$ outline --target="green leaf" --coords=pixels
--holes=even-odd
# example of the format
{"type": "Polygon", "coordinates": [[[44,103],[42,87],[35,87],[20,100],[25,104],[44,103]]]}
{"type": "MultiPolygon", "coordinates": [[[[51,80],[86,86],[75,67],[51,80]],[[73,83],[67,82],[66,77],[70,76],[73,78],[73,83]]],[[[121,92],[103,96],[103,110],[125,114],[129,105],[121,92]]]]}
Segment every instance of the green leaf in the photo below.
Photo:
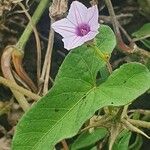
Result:
{"type": "Polygon", "coordinates": [[[97,150],[97,147],[96,146],[90,149],[91,150],[97,150]]]}
{"type": "Polygon", "coordinates": [[[96,42],[98,47],[102,52],[107,54],[110,55],[112,51],[112,47],[115,47],[116,43],[116,38],[113,32],[110,27],[105,25],[101,25],[99,31],[100,35],[99,33],[96,37],[96,42]]]}
{"type": "Polygon", "coordinates": [[[147,23],[145,24],[137,31],[132,34],[134,36],[138,38],[146,37],[150,37],[150,23],[147,23]]]}
{"type": "Polygon", "coordinates": [[[140,150],[143,143],[143,139],[141,135],[137,134],[136,137],[136,138],[133,144],[129,146],[129,150],[136,150],[134,149],[139,150],[140,150]]]}
{"type": "MultiPolygon", "coordinates": [[[[86,97],[93,89],[96,85],[96,78],[97,72],[105,63],[101,61],[97,57],[93,49],[86,46],[81,47],[76,49],[72,51],[66,58],[59,70],[55,83],[53,87],[48,94],[44,97],[36,104],[32,108],[29,112],[24,115],[17,127],[16,135],[14,136],[13,149],[16,150],[27,150],[31,148],[35,150],[39,149],[40,150],[42,149],[46,150],[53,147],[55,144],[63,138],[70,137],[76,134],[81,126],[87,118],[91,117],[91,113],[86,112],[86,108],[91,107],[91,102],[86,103],[86,97]],[[84,110],[81,108],[85,106],[84,110]]],[[[92,109],[92,114],[94,113],[92,109]]]]}
{"type": "Polygon", "coordinates": [[[150,40],[146,39],[141,40],[142,43],[150,50],[150,40]]]}
{"type": "MultiPolygon", "coordinates": [[[[138,63],[132,63],[123,65],[122,67],[115,71],[113,73],[104,83],[99,86],[96,85],[96,77],[97,73],[105,64],[105,62],[101,61],[92,48],[87,46],[83,46],[74,50],[68,55],[60,68],[54,85],[47,95],[45,96],[32,107],[22,118],[18,124],[16,130],[15,135],[13,139],[12,150],[46,150],[53,149],[54,145],[60,141],[65,138],[69,138],[75,135],[79,130],[85,121],[93,115],[95,111],[105,106],[111,105],[116,106],[125,105],[131,102],[150,88],[150,73],[146,67],[138,63]]],[[[107,33],[104,37],[111,33],[109,29],[107,33]]],[[[108,45],[112,41],[107,41],[108,45]]],[[[113,50],[114,46],[110,48],[113,50]]]]}
{"type": "Polygon", "coordinates": [[[91,133],[88,131],[85,132],[80,135],[76,140],[71,147],[71,150],[78,150],[82,148],[84,148],[96,143],[98,141],[104,138],[108,132],[107,132],[106,128],[98,128],[96,129],[91,133]]]}
{"type": "Polygon", "coordinates": [[[113,150],[128,150],[129,148],[129,143],[131,136],[131,132],[126,130],[125,130],[121,132],[118,137],[113,146],[113,150]]]}
{"type": "Polygon", "coordinates": [[[134,36],[140,41],[149,49],[150,49],[150,42],[149,38],[150,36],[150,23],[147,23],[145,24],[137,31],[132,34],[134,36]]]}
{"type": "MultiPolygon", "coordinates": [[[[86,78],[76,79],[78,78],[72,78],[68,76],[64,76],[63,72],[66,71],[65,64],[61,67],[56,83],[50,92],[43,99],[33,106],[31,110],[23,117],[17,127],[17,130],[13,142],[13,150],[33,150],[41,150],[41,149],[45,150],[52,149],[55,144],[62,139],[67,138],[74,136],[85,121],[93,115],[96,110],[105,106],[110,105],[117,106],[124,105],[129,103],[135,99],[140,95],[150,88],[150,74],[148,70],[142,65],[137,63],[131,63],[129,64],[124,64],[121,68],[117,70],[110,76],[106,82],[97,87],[95,85],[91,86],[87,83],[86,78]]],[[[68,57],[64,63],[69,61],[73,61],[73,55],[77,55],[77,51],[73,51],[73,53],[68,57]]]]}

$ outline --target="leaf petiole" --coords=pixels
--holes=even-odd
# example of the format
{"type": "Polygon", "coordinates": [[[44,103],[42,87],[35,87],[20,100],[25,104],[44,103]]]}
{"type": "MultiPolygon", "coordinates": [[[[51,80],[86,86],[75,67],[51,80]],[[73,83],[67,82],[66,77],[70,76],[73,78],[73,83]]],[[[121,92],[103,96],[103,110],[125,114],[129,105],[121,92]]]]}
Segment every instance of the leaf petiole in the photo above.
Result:
{"type": "Polygon", "coordinates": [[[98,57],[102,60],[106,62],[108,62],[109,58],[109,55],[102,52],[96,45],[90,44],[90,45],[95,51],[98,57]]]}

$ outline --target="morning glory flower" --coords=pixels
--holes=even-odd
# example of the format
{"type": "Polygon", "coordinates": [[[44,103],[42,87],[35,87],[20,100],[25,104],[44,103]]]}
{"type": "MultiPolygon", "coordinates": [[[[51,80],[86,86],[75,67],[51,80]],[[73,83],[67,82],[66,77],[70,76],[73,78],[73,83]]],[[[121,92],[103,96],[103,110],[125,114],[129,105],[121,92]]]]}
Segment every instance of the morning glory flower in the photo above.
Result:
{"type": "Polygon", "coordinates": [[[81,3],[77,1],[73,1],[71,5],[67,17],[56,22],[52,24],[52,29],[53,27],[54,31],[58,33],[63,37],[64,47],[65,48],[68,50],[75,48],[82,45],[84,43],[93,39],[98,33],[99,24],[98,21],[98,9],[96,5],[89,8],[88,8],[81,3]]]}

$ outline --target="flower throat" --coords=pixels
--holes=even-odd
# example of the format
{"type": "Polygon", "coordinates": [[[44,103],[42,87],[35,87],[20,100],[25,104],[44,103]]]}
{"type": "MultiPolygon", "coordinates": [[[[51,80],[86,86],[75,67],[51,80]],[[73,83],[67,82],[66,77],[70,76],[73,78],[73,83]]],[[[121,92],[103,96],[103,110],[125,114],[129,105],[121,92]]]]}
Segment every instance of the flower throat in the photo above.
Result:
{"type": "Polygon", "coordinates": [[[79,36],[83,36],[87,35],[90,31],[90,29],[89,25],[85,24],[83,24],[77,27],[77,35],[79,36]]]}

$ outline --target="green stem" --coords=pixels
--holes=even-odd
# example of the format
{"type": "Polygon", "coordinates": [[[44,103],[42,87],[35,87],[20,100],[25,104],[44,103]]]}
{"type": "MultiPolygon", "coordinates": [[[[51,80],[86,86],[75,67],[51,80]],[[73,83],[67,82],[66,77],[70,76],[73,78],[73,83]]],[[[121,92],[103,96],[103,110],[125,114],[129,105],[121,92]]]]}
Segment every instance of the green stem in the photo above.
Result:
{"type": "Polygon", "coordinates": [[[98,48],[99,47],[94,46],[94,48],[99,57],[106,62],[108,62],[108,56],[102,53],[98,48]]]}
{"type": "Polygon", "coordinates": [[[109,58],[108,55],[103,53],[96,45],[92,44],[89,45],[95,50],[95,51],[98,57],[102,60],[106,62],[108,62],[109,58]]]}
{"type": "MultiPolygon", "coordinates": [[[[109,55],[108,55],[104,53],[94,44],[90,44],[90,45],[95,51],[97,55],[100,59],[101,60],[105,61],[106,63],[106,64],[100,71],[101,75],[103,75],[102,78],[102,80],[106,80],[111,73],[112,73],[112,69],[110,64],[109,61],[109,55]]],[[[113,112],[113,107],[111,106],[104,108],[104,110],[107,114],[108,111],[111,115],[113,112]]]]}
{"type": "Polygon", "coordinates": [[[32,17],[32,19],[28,24],[20,38],[17,44],[16,45],[16,46],[18,50],[23,51],[24,48],[31,34],[33,29],[32,26],[35,26],[39,20],[41,16],[46,8],[48,4],[49,0],[41,0],[39,4],[32,17]]]}

